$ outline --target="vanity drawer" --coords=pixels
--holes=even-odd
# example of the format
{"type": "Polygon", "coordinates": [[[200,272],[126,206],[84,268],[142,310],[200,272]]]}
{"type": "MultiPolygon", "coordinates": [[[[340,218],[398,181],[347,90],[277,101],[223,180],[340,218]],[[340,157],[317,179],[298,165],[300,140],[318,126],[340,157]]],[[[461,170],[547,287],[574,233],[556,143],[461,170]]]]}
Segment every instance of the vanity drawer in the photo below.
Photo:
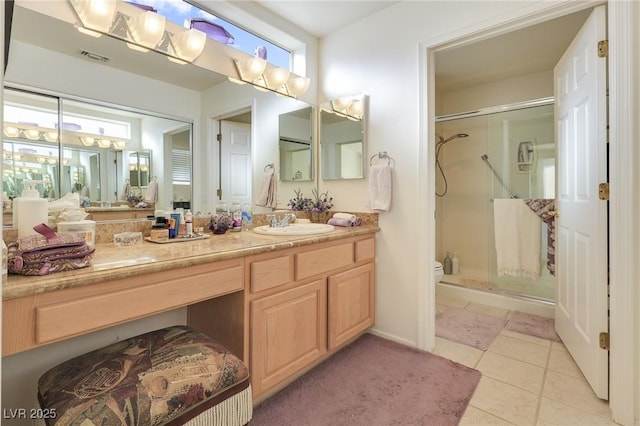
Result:
{"type": "Polygon", "coordinates": [[[357,262],[369,260],[373,260],[375,257],[375,238],[366,238],[368,239],[360,240],[355,242],[355,261],[357,262]]]}
{"type": "Polygon", "coordinates": [[[255,293],[289,283],[293,280],[293,263],[291,255],[287,255],[274,258],[262,260],[252,261],[250,265],[250,276],[251,292],[255,293]]]}
{"type": "Polygon", "coordinates": [[[295,275],[297,280],[328,272],[346,266],[351,265],[354,261],[354,252],[353,243],[349,242],[330,246],[322,249],[306,251],[295,255],[295,275]]]}
{"type": "MultiPolygon", "coordinates": [[[[149,274],[143,278],[129,278],[112,283],[118,288],[107,292],[104,286],[99,293],[74,296],[73,288],[69,293],[72,297],[50,303],[44,301],[35,308],[35,341],[39,344],[45,343],[85,333],[157,313],[166,311],[243,289],[243,279],[244,267],[243,262],[234,260],[181,269],[168,273],[149,274]]],[[[103,283],[107,288],[110,283],[103,283]]]]}

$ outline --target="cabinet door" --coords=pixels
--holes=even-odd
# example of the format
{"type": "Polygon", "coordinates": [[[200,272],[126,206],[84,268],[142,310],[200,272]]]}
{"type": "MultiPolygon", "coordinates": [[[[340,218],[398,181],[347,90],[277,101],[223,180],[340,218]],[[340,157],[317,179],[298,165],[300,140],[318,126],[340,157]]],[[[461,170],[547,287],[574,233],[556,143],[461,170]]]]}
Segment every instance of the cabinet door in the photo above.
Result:
{"type": "Polygon", "coordinates": [[[251,364],[252,386],[255,397],[317,359],[326,352],[326,281],[321,279],[281,293],[251,301],[251,364]]]}
{"type": "Polygon", "coordinates": [[[375,289],[374,264],[370,263],[330,277],[328,277],[328,349],[332,350],[346,341],[364,331],[374,323],[375,315],[375,301],[374,297],[375,289]]]}

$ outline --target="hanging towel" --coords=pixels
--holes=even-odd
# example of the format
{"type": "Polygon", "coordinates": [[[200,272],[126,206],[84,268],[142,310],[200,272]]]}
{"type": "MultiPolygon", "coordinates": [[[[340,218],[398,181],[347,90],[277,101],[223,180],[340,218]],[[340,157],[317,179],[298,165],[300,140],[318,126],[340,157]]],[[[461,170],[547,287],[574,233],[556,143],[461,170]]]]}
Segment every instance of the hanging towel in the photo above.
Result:
{"type": "Polygon", "coordinates": [[[131,188],[128,178],[123,188],[122,198],[120,199],[125,200],[126,200],[130,197],[131,193],[131,188]]]}
{"type": "Polygon", "coordinates": [[[382,212],[388,212],[391,204],[392,188],[392,182],[391,165],[373,165],[370,170],[369,183],[369,199],[370,207],[373,211],[382,212]]]}
{"type": "Polygon", "coordinates": [[[497,259],[497,275],[507,275],[534,279],[538,279],[540,274],[540,241],[541,225],[539,219],[521,199],[494,199],[494,221],[495,243],[497,259]]]}
{"type": "Polygon", "coordinates": [[[547,268],[551,275],[555,276],[555,216],[551,214],[551,211],[555,210],[555,199],[525,199],[524,201],[534,213],[538,215],[547,226],[547,268]]]}
{"type": "Polygon", "coordinates": [[[153,181],[148,184],[148,185],[145,198],[145,201],[149,203],[153,203],[157,202],[158,196],[158,183],[154,181],[153,181]]]}
{"type": "Polygon", "coordinates": [[[256,201],[256,206],[275,208],[277,200],[276,199],[276,185],[277,183],[275,174],[273,169],[268,169],[265,174],[260,192],[256,201]]]}

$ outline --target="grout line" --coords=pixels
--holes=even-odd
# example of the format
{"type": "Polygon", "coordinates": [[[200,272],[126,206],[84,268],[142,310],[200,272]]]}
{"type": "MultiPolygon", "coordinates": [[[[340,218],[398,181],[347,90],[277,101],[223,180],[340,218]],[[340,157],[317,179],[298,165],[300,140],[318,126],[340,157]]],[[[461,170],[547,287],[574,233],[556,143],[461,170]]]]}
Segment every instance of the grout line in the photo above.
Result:
{"type": "Polygon", "coordinates": [[[549,370],[549,366],[552,348],[552,345],[549,345],[548,350],[547,356],[547,360],[544,369],[543,378],[538,396],[538,403],[536,409],[534,420],[534,424],[537,424],[538,422],[542,401],[544,388],[545,388],[547,377],[547,373],[549,370]]]}

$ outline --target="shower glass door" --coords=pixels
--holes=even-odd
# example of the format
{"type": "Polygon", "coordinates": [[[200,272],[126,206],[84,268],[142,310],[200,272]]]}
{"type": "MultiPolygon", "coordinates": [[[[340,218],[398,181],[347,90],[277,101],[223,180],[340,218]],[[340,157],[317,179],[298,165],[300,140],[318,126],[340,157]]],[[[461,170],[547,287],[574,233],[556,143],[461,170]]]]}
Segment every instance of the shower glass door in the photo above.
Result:
{"type": "Polygon", "coordinates": [[[511,193],[519,199],[552,200],[555,196],[555,148],[553,104],[549,103],[541,106],[518,106],[511,109],[468,115],[463,118],[448,119],[438,122],[436,128],[438,135],[445,139],[454,134],[467,133],[469,137],[452,140],[442,147],[438,156],[445,176],[436,173],[436,184],[440,194],[446,184],[446,194],[436,200],[436,256],[441,262],[448,253],[456,253],[460,261],[460,273],[456,275],[445,275],[442,281],[466,287],[525,297],[553,301],[555,292],[554,278],[547,268],[547,225],[540,220],[540,279],[534,279],[498,274],[495,244],[494,213],[494,199],[511,198],[511,193]]]}

